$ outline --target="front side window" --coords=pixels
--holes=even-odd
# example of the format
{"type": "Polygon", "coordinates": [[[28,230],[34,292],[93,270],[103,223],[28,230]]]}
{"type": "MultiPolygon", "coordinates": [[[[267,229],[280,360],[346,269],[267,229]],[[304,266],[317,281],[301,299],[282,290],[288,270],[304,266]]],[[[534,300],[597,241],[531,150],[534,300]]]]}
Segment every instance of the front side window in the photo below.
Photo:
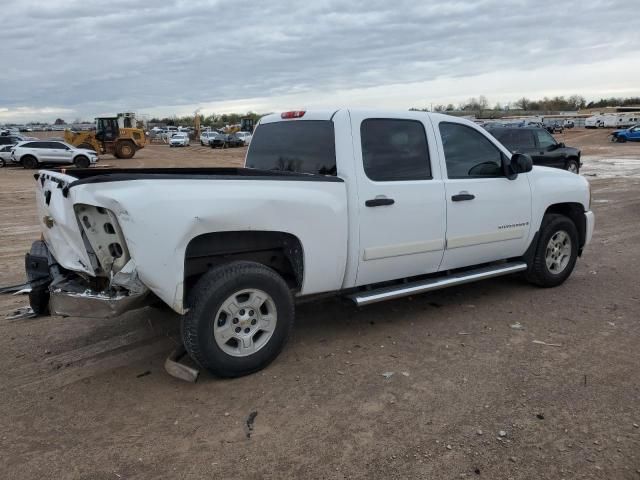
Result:
{"type": "Polygon", "coordinates": [[[375,181],[402,181],[431,179],[431,172],[429,155],[425,131],[422,123],[418,121],[399,119],[365,119],[361,125],[361,136],[363,164],[367,177],[375,181]]]}
{"type": "Polygon", "coordinates": [[[502,165],[502,152],[482,134],[469,126],[455,123],[441,122],[439,128],[443,145],[448,179],[476,177],[498,177],[503,176],[502,165]]]}
{"type": "Polygon", "coordinates": [[[556,141],[547,131],[543,130],[536,130],[535,133],[537,137],[539,146],[540,148],[545,149],[556,145],[556,141]]]}

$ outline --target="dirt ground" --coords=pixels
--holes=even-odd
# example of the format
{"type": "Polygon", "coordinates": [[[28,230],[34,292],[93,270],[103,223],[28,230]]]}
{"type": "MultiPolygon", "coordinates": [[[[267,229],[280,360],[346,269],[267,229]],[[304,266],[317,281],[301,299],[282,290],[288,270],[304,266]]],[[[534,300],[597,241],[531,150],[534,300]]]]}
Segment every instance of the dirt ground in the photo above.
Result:
{"type": "MultiPolygon", "coordinates": [[[[109,320],[51,317],[10,320],[5,315],[28,302],[25,296],[0,295],[0,477],[10,479],[189,479],[268,478],[573,479],[640,479],[640,285],[640,144],[609,144],[604,131],[575,130],[557,137],[584,150],[584,174],[592,182],[597,230],[570,280],[556,289],[537,289],[512,276],[358,309],[340,300],[299,306],[295,334],[279,358],[263,372],[235,380],[219,380],[205,373],[196,384],[185,383],[166,375],[162,363],[178,341],[178,315],[148,308],[109,320]],[[247,417],[258,412],[248,439],[247,417]]],[[[23,254],[39,235],[33,197],[33,172],[10,168],[0,170],[0,286],[23,281],[23,254]]],[[[104,157],[100,164],[136,166],[202,166],[241,165],[244,149],[220,151],[197,146],[181,149],[153,144],[128,161],[104,157]]]]}

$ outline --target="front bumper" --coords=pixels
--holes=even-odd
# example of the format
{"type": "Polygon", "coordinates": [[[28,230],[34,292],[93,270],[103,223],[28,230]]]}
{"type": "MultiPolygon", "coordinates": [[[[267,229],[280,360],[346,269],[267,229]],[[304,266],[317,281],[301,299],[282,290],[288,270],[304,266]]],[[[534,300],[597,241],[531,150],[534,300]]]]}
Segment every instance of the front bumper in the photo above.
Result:
{"type": "MultiPolygon", "coordinates": [[[[61,268],[43,241],[38,241],[33,243],[31,250],[25,257],[25,266],[27,277],[32,285],[32,291],[48,292],[50,298],[49,303],[49,308],[52,314],[64,316],[76,316],[94,318],[109,318],[116,317],[128,311],[143,307],[148,304],[149,291],[146,287],[129,290],[122,288],[109,288],[101,291],[92,287],[85,277],[61,268]]],[[[135,286],[137,278],[135,271],[125,274],[132,278],[131,284],[135,286]]]]}
{"type": "Polygon", "coordinates": [[[144,307],[146,303],[147,292],[140,294],[112,294],[94,291],[77,282],[67,281],[49,287],[50,297],[50,312],[62,316],[74,316],[94,318],[111,318],[116,317],[128,311],[144,307]],[[84,287],[84,292],[79,290],[84,287]]]}

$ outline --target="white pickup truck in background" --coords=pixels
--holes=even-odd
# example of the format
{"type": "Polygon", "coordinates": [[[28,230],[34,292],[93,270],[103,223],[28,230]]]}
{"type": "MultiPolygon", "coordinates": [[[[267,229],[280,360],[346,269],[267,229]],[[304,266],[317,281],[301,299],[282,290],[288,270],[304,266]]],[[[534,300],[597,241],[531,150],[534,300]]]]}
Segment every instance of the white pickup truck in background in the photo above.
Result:
{"type": "Polygon", "coordinates": [[[293,325],[295,299],[323,294],[341,294],[361,305],[521,271],[535,285],[553,287],[565,282],[592,235],[594,225],[588,181],[578,175],[552,168],[533,167],[527,155],[512,154],[484,130],[465,119],[430,113],[341,110],[333,111],[296,111],[262,117],[246,157],[246,168],[70,170],[64,173],[43,170],[36,174],[38,206],[44,241],[35,242],[26,260],[27,273],[34,286],[30,301],[35,311],[64,315],[113,316],[160,299],[181,315],[184,346],[195,361],[216,375],[231,377],[252,373],[268,364],[282,349],[293,325]]]}

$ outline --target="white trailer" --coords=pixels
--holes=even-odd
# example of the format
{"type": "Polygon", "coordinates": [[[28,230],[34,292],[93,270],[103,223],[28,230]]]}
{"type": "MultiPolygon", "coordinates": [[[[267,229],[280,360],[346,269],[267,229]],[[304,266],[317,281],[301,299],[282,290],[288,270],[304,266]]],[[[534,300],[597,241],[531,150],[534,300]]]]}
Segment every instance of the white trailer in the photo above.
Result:
{"type": "Polygon", "coordinates": [[[616,120],[614,125],[611,125],[616,128],[626,128],[640,123],[640,112],[628,112],[624,113],[620,113],[616,114],[616,120]]]}

